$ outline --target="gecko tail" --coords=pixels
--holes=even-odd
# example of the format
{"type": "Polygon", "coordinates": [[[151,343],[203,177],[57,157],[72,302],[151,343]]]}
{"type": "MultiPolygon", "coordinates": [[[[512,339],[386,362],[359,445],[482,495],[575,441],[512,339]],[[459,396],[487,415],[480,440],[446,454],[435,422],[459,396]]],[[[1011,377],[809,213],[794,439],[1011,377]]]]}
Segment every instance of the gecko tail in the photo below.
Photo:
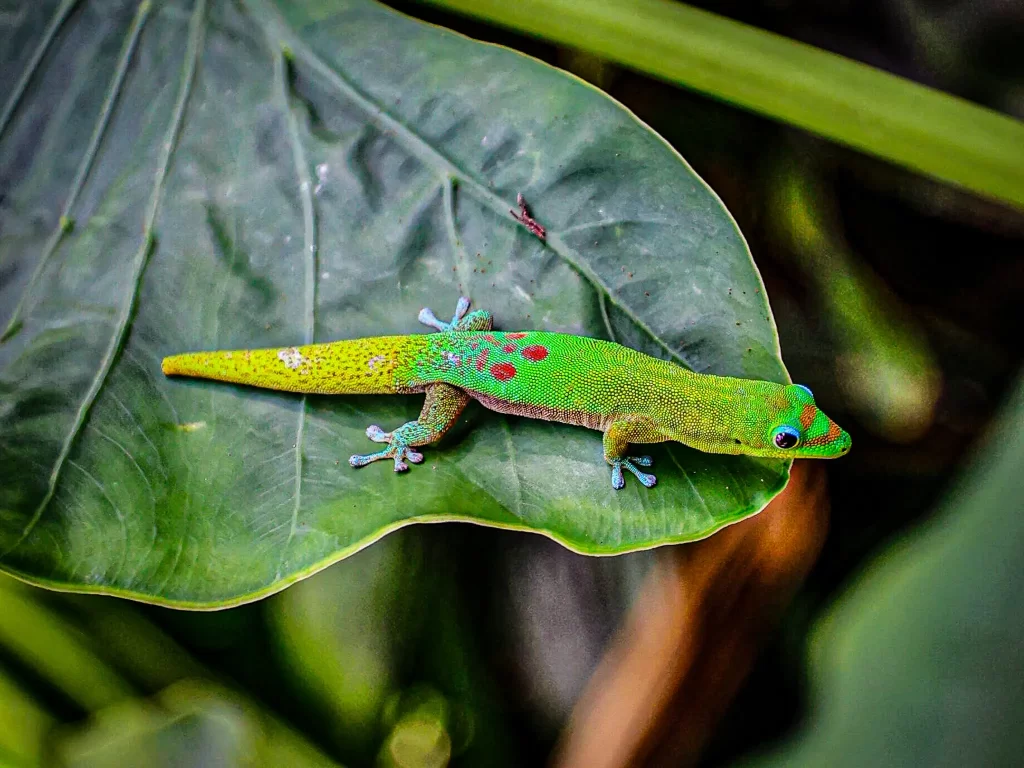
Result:
{"type": "Polygon", "coordinates": [[[227,350],[181,354],[165,357],[161,363],[164,375],[202,378],[290,392],[327,394],[392,394],[406,390],[405,381],[416,350],[411,349],[420,337],[395,336],[369,338],[290,347],[249,350],[227,350]]]}

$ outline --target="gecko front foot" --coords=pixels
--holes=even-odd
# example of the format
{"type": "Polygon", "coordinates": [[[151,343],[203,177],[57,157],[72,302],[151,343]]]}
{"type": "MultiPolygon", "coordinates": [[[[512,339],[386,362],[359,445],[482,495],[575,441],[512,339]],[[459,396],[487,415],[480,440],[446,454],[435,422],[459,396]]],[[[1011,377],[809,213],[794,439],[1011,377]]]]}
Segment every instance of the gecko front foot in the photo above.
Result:
{"type": "Polygon", "coordinates": [[[366,436],[375,442],[388,443],[388,447],[378,452],[362,455],[353,455],[349,458],[349,462],[352,467],[358,468],[382,459],[394,459],[394,472],[402,472],[408,470],[409,466],[406,461],[416,464],[422,463],[424,459],[423,454],[417,451],[394,433],[385,432],[378,426],[372,425],[366,429],[366,436]]]}
{"type": "Polygon", "coordinates": [[[467,314],[470,304],[470,299],[467,297],[459,297],[453,318],[449,324],[439,320],[429,308],[422,308],[418,316],[418,320],[422,323],[439,331],[444,332],[450,331],[458,327],[460,322],[467,314]]]}
{"type": "Polygon", "coordinates": [[[642,472],[638,467],[649,467],[653,465],[653,459],[649,456],[631,456],[611,460],[612,470],[612,487],[617,490],[624,488],[625,483],[623,473],[624,468],[636,476],[645,487],[651,488],[657,483],[655,475],[642,472]]]}
{"type": "Polygon", "coordinates": [[[481,310],[469,312],[470,302],[469,297],[459,297],[454,315],[450,322],[444,322],[438,319],[429,308],[423,308],[418,315],[418,320],[425,325],[441,332],[460,331],[471,331],[490,330],[493,325],[493,318],[489,312],[481,310]]]}

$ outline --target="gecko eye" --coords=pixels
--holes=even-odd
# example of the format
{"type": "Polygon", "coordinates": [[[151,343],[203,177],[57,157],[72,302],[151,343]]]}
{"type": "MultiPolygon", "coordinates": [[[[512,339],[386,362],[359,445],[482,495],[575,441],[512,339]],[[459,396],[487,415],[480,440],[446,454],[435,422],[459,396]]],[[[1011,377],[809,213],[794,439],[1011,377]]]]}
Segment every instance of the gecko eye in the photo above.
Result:
{"type": "Polygon", "coordinates": [[[775,429],[773,433],[773,441],[776,447],[780,449],[790,449],[796,447],[800,441],[800,437],[798,431],[792,427],[787,425],[783,425],[775,429]]]}

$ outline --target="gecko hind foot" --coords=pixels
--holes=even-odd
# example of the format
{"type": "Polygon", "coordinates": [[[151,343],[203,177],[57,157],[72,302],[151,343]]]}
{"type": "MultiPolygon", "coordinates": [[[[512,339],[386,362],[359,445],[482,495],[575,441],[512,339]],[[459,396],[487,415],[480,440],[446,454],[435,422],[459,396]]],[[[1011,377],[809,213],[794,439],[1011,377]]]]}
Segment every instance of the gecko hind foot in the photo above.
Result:
{"type": "Polygon", "coordinates": [[[409,469],[407,461],[417,465],[424,461],[424,455],[413,448],[401,443],[392,443],[388,448],[375,453],[360,455],[352,455],[349,459],[349,464],[356,469],[379,460],[388,459],[394,459],[394,472],[403,472],[409,469]]]}
{"type": "Polygon", "coordinates": [[[372,441],[380,443],[389,443],[392,437],[392,432],[386,432],[380,427],[376,425],[370,425],[365,431],[366,436],[372,441]]]}
{"type": "Polygon", "coordinates": [[[394,472],[402,472],[408,470],[409,466],[406,461],[416,464],[423,463],[424,455],[399,439],[395,439],[393,433],[386,432],[376,425],[371,425],[366,430],[367,437],[375,442],[389,444],[388,448],[372,454],[352,455],[349,459],[349,464],[353,467],[358,468],[376,461],[390,458],[394,460],[394,472]]]}
{"type": "Polygon", "coordinates": [[[654,486],[657,481],[655,475],[642,472],[638,467],[649,467],[653,465],[653,459],[649,456],[630,456],[611,460],[612,470],[612,485],[615,490],[624,488],[625,482],[622,469],[625,469],[635,475],[644,486],[649,488],[654,486]]]}

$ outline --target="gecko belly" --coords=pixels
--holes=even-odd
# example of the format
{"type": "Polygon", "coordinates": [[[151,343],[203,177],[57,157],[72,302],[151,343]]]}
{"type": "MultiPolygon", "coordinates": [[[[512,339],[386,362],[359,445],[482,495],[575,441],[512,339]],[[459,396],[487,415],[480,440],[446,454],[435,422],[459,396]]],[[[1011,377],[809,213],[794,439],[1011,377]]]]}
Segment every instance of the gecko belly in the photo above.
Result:
{"type": "Polygon", "coordinates": [[[512,402],[492,395],[466,390],[470,395],[488,409],[500,413],[568,424],[603,431],[605,427],[603,415],[581,411],[540,405],[512,402]]]}

